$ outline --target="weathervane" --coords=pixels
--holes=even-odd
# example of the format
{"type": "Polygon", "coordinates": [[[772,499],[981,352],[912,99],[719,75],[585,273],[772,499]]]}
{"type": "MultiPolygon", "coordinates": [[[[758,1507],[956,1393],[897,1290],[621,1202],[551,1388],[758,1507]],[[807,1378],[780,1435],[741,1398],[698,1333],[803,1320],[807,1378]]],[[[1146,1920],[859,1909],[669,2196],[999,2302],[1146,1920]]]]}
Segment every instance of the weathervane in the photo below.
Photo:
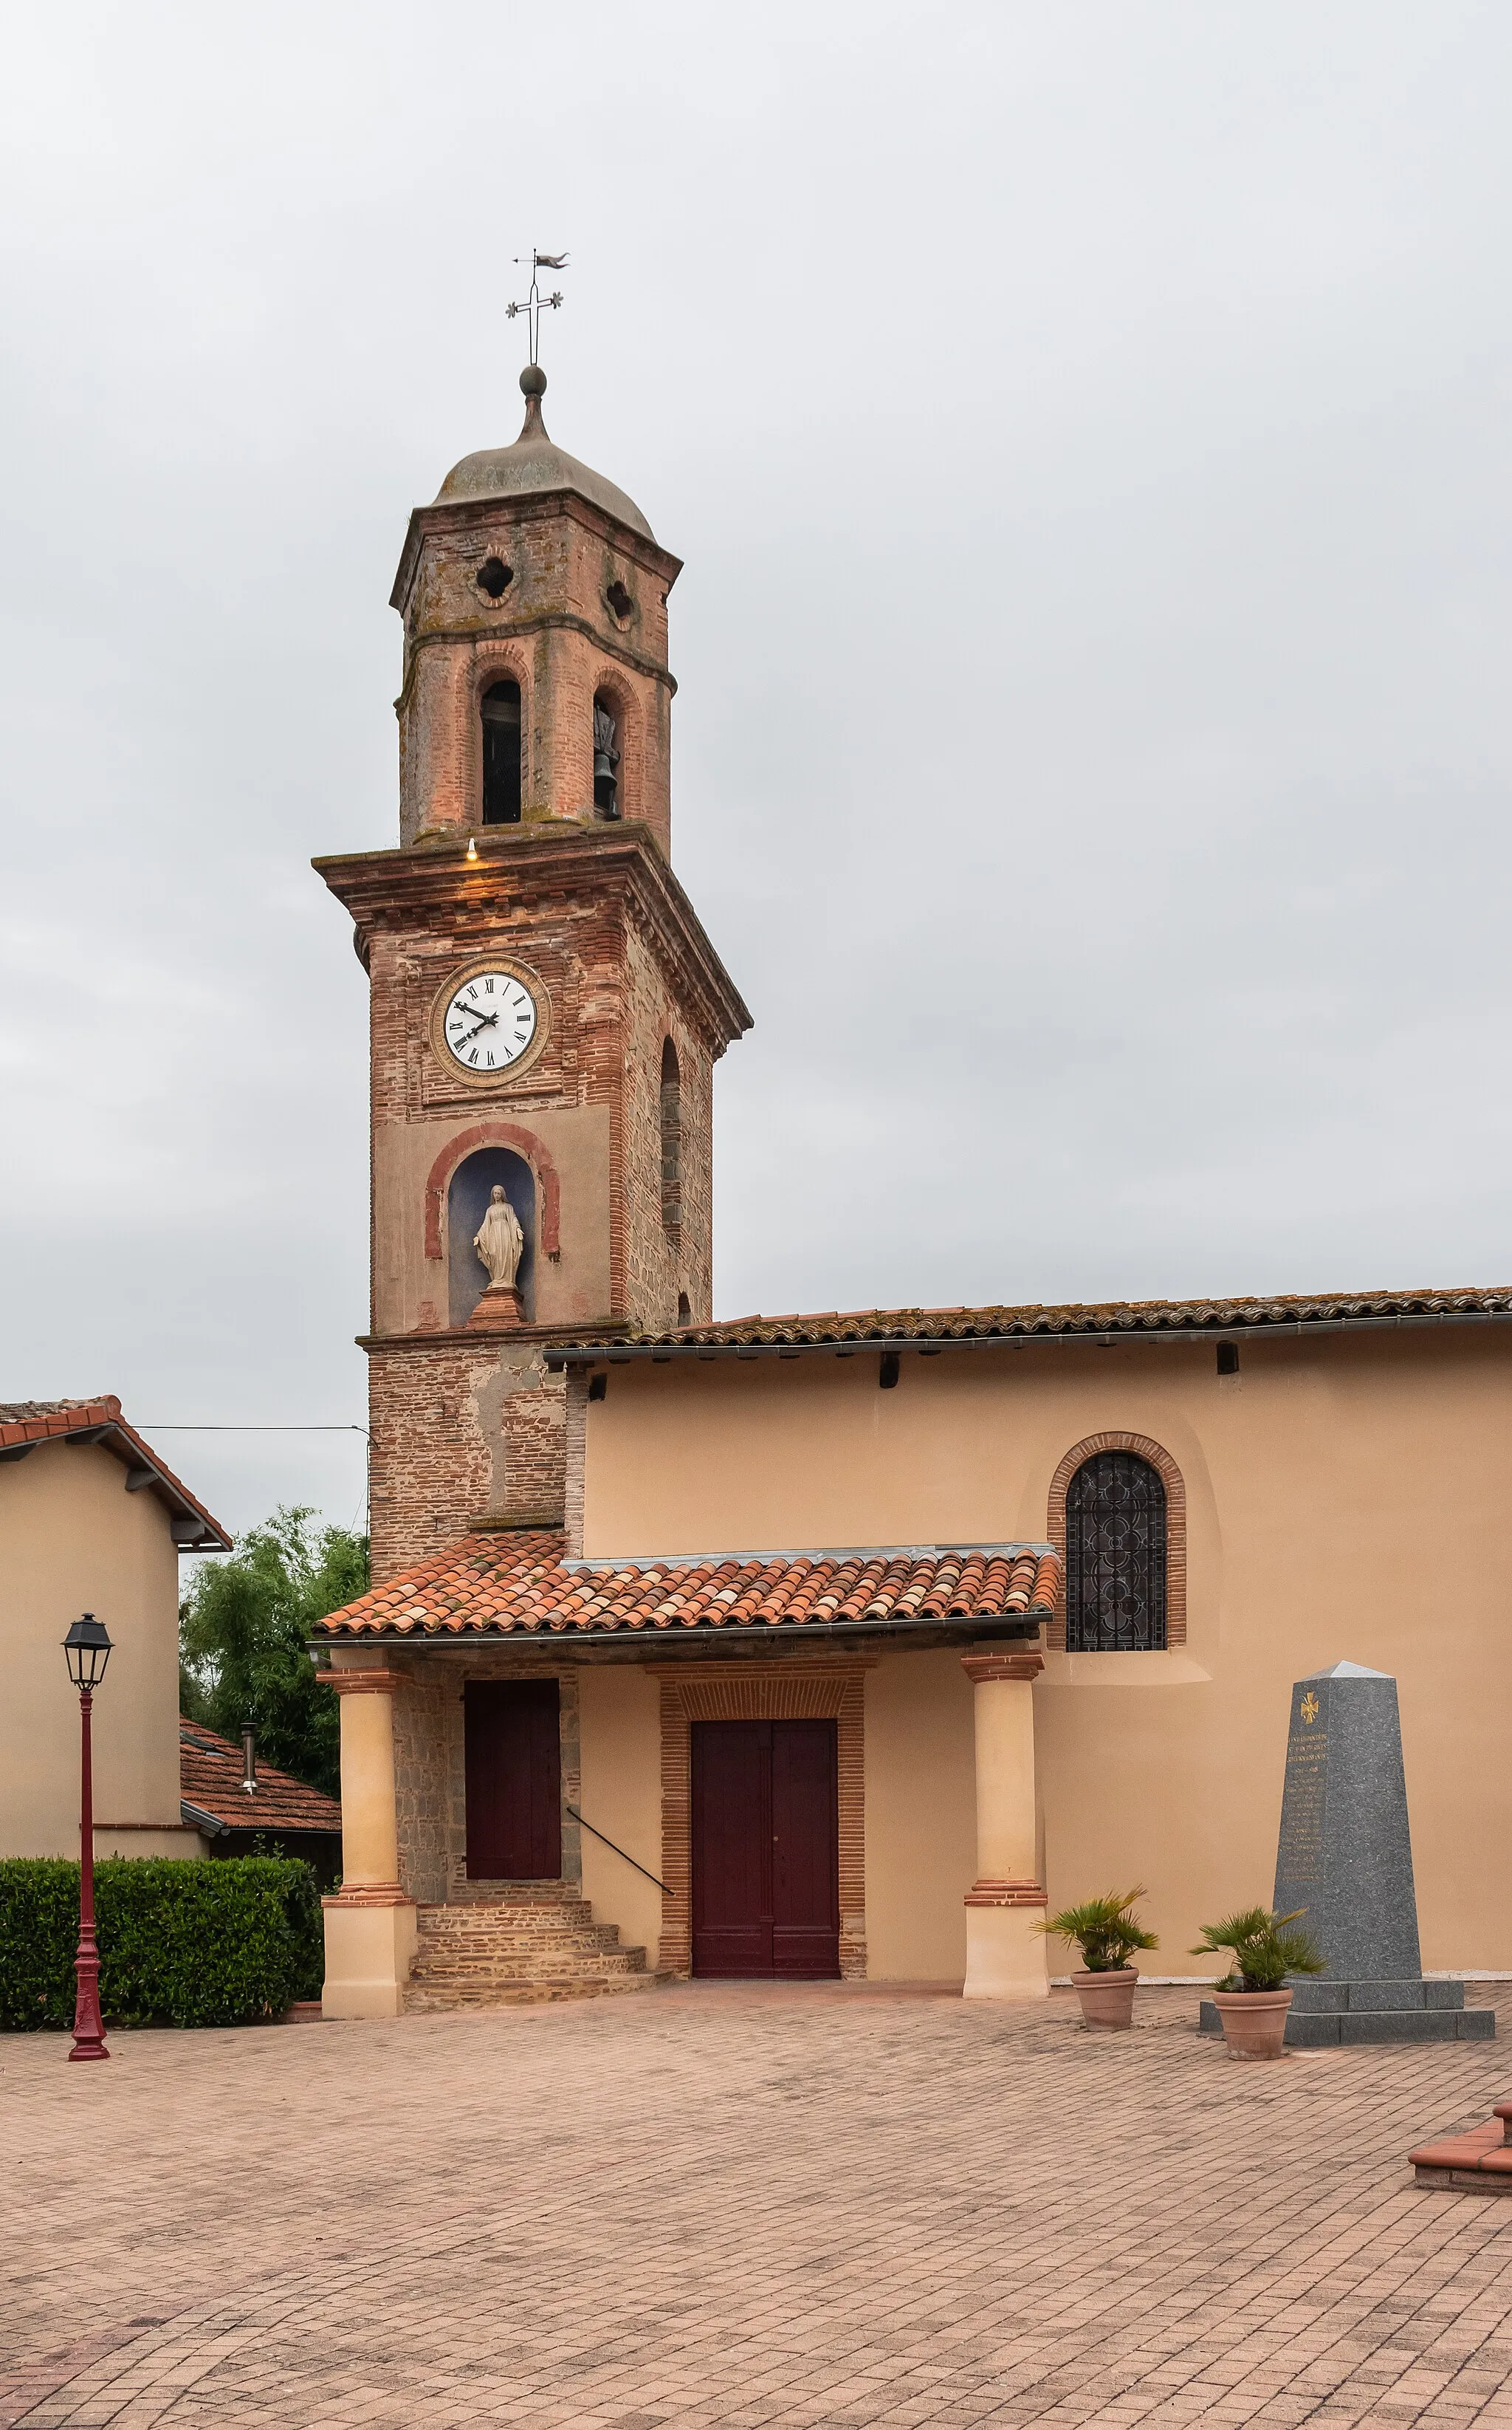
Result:
{"type": "MultiPolygon", "coordinates": [[[[539,270],[542,267],[559,271],[569,265],[569,254],[544,255],[534,249],[530,258],[532,275],[529,295],[523,303],[508,303],[506,316],[512,319],[524,312],[529,318],[531,365],[537,365],[539,351],[540,316],[542,308],[559,308],[565,298],[558,290],[543,299],[539,289],[539,270]]],[[[515,257],[516,263],[523,263],[524,257],[515,257]]]]}

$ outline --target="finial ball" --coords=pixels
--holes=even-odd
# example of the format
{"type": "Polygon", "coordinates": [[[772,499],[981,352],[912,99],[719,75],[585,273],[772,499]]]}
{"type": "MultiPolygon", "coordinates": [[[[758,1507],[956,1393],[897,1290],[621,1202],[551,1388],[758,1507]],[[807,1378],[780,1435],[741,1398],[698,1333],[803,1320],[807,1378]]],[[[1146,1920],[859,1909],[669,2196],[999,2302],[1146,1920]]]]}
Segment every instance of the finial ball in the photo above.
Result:
{"type": "Polygon", "coordinates": [[[521,372],[519,384],[522,391],[526,396],[540,396],[544,393],[547,386],[546,374],[539,365],[529,364],[521,372]]]}

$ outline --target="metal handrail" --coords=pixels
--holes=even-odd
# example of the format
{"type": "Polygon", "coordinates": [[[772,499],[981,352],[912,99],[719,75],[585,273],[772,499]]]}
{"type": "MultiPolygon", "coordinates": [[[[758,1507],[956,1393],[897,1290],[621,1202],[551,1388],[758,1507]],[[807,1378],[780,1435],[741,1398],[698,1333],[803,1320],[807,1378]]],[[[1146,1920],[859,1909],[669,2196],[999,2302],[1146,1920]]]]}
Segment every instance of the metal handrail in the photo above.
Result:
{"type": "Polygon", "coordinates": [[[620,1856],[645,1877],[651,1880],[667,1896],[673,1895],[666,1885],[657,1877],[591,1824],[588,1823],[578,1809],[567,1805],[565,1809],[580,1825],[620,1856]]]}

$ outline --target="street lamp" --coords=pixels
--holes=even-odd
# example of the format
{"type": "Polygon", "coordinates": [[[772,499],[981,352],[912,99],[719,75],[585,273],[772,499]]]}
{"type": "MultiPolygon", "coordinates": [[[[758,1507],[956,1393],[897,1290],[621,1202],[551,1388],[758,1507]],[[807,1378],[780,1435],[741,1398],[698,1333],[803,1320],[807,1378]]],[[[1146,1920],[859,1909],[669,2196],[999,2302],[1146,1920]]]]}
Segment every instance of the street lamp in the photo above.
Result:
{"type": "Polygon", "coordinates": [[[107,1627],[87,1612],[71,1627],[63,1643],[70,1679],[79,1691],[81,1722],[81,1790],[80,1933],[75,1960],[76,2000],[71,2061],[108,2058],[99,2000],[99,1959],[94,1928],[91,1718],[93,1689],[103,1679],[111,1648],[107,1627]]]}

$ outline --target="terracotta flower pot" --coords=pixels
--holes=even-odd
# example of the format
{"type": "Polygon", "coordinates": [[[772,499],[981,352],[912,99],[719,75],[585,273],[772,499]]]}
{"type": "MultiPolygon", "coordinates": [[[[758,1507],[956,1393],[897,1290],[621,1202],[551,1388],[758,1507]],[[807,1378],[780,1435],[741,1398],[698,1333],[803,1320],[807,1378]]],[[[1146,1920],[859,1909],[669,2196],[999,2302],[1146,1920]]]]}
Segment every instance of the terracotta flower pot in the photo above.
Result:
{"type": "Polygon", "coordinates": [[[1286,2024],[1293,1995],[1291,1988],[1274,1990],[1229,1992],[1215,1989],[1212,1996],[1220,2016],[1231,2060],[1273,2060],[1283,2057],[1286,2024]]]}
{"type": "Polygon", "coordinates": [[[1078,1996],[1084,2025],[1092,2030],[1128,2030],[1131,2026],[1134,1997],[1138,1979],[1136,1968],[1100,1971],[1073,1970],[1071,1979],[1078,1996]]]}

